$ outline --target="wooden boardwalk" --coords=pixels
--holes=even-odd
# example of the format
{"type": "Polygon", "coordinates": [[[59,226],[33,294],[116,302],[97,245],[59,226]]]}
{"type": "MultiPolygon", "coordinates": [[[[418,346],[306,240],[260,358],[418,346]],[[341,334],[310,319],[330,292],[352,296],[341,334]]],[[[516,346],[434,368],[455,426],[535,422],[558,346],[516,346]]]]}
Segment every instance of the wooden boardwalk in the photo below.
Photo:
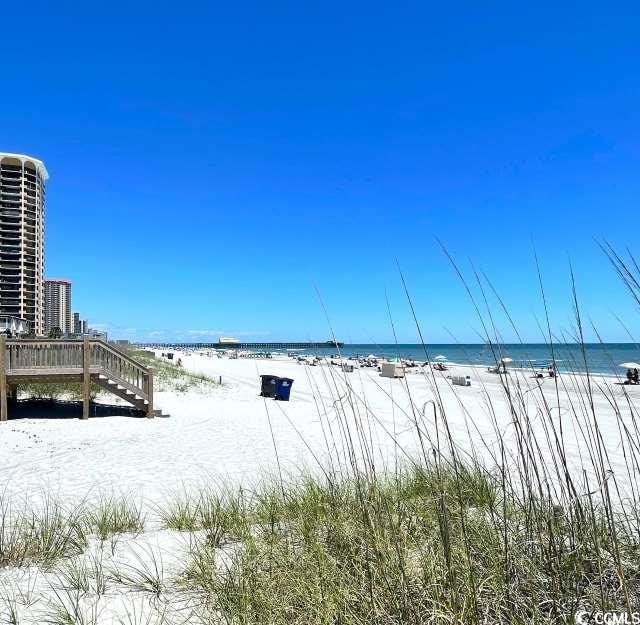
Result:
{"type": "Polygon", "coordinates": [[[82,340],[20,339],[9,339],[0,334],[0,421],[6,421],[8,417],[7,400],[17,398],[17,385],[29,383],[78,383],[82,385],[83,405],[82,418],[87,419],[89,415],[91,383],[94,383],[123,399],[150,417],[155,416],[153,401],[153,370],[144,366],[119,349],[104,341],[86,338],[82,340]]]}

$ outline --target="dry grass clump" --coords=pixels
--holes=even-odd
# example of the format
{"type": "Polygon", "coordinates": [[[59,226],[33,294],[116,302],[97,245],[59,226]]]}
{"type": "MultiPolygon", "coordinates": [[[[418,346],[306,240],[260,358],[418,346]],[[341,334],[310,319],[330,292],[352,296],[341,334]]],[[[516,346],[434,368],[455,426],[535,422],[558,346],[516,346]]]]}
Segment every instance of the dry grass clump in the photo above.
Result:
{"type": "MultiPolygon", "coordinates": [[[[63,399],[79,402],[83,400],[82,384],[55,382],[57,383],[30,383],[18,385],[18,391],[19,395],[29,399],[52,402],[63,399]]],[[[90,390],[90,398],[93,402],[105,390],[92,382],[90,390]]]]}
{"type": "Polygon", "coordinates": [[[154,371],[154,382],[157,390],[164,391],[171,391],[186,392],[191,390],[204,389],[221,386],[219,380],[213,377],[203,374],[190,372],[179,366],[173,362],[159,358],[145,350],[130,350],[131,356],[147,367],[152,367],[154,371]]]}
{"type": "Polygon", "coordinates": [[[99,501],[96,506],[87,512],[86,520],[89,531],[101,540],[106,540],[113,535],[127,533],[139,533],[143,531],[145,520],[141,506],[129,498],[123,497],[111,497],[99,501]]]}
{"type": "Polygon", "coordinates": [[[0,568],[25,566],[36,564],[46,569],[59,561],[82,553],[87,549],[89,537],[94,536],[103,541],[114,535],[126,533],[141,533],[144,528],[144,517],[140,507],[127,498],[107,498],[98,502],[94,507],[83,505],[69,509],[60,502],[47,496],[42,503],[32,507],[24,506],[13,509],[6,500],[0,498],[0,568]]]}
{"type": "Polygon", "coordinates": [[[211,489],[195,494],[179,494],[163,507],[159,509],[159,515],[165,528],[179,531],[202,532],[206,538],[206,544],[215,548],[226,542],[241,540],[250,534],[251,515],[242,491],[235,492],[228,490],[220,492],[211,489]]]}
{"type": "Polygon", "coordinates": [[[58,502],[48,498],[37,509],[14,512],[7,501],[0,499],[0,568],[22,566],[36,563],[44,567],[48,567],[59,559],[79,554],[86,548],[87,540],[83,511],[78,508],[68,511],[58,502]]]}

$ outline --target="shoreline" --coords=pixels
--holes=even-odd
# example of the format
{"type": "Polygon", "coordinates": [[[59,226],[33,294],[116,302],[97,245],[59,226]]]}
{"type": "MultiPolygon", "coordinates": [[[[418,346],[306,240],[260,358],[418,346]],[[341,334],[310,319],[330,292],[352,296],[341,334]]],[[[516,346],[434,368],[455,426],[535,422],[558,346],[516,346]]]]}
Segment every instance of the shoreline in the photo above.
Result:
{"type": "MultiPolygon", "coordinates": [[[[193,385],[184,391],[169,388],[157,379],[156,405],[170,417],[147,420],[127,417],[122,402],[105,395],[98,401],[115,406],[115,415],[81,422],[75,419],[47,419],[45,404],[40,418],[11,419],[0,427],[0,461],[4,466],[6,496],[40,491],[57,492],[67,500],[90,498],[92,493],[112,490],[140,494],[145,501],[163,499],[168,492],[199,485],[203,480],[249,482],[280,469],[293,474],[306,470],[319,470],[313,457],[327,458],[326,432],[338,418],[354,426],[364,419],[376,441],[375,456],[383,466],[396,464],[401,456],[419,452],[411,417],[418,412],[430,437],[441,427],[422,411],[426,403],[436,401],[441,405],[460,450],[475,449],[490,465],[500,433],[512,423],[506,392],[520,394],[532,419],[544,404],[556,405],[580,441],[585,415],[570,413],[586,399],[586,374],[560,372],[558,378],[534,378],[530,369],[511,369],[508,376],[486,372],[484,365],[447,363],[448,370],[431,372],[418,367],[401,379],[382,378],[375,368],[356,368],[350,374],[325,362],[320,366],[299,365],[293,358],[222,358],[177,351],[187,373],[222,381],[222,386],[206,383],[193,385]],[[261,373],[294,379],[290,402],[276,402],[259,396],[261,373]],[[471,387],[453,386],[450,376],[470,376],[471,387]],[[122,404],[122,417],[116,410],[122,404]]],[[[619,460],[619,421],[633,418],[633,400],[640,395],[640,387],[623,385],[618,377],[589,373],[594,401],[614,467],[619,460]]],[[[568,460],[580,471],[583,464],[579,444],[571,443],[568,460]]],[[[516,444],[511,431],[504,444],[516,444]]],[[[629,480],[620,469],[623,485],[629,480]]],[[[552,455],[552,447],[541,452],[552,455]]]]}

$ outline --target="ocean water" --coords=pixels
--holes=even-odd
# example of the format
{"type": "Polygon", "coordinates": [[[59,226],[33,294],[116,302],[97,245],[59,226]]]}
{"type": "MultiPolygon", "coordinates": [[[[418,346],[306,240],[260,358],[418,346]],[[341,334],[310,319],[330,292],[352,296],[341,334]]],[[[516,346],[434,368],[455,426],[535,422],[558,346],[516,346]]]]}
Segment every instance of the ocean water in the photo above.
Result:
{"type": "MultiPolygon", "coordinates": [[[[445,356],[448,362],[488,366],[495,364],[498,359],[508,357],[514,360],[508,367],[545,367],[553,358],[559,371],[587,372],[622,375],[626,372],[617,365],[624,362],[640,362],[640,346],[631,343],[581,344],[558,344],[551,346],[544,344],[504,344],[493,346],[478,344],[440,344],[424,346],[416,344],[383,345],[371,344],[348,344],[339,350],[343,357],[374,355],[387,358],[399,357],[420,361],[433,360],[437,356],[445,356]]],[[[330,356],[339,352],[335,349],[314,349],[310,350],[293,350],[302,355],[330,356]]]]}

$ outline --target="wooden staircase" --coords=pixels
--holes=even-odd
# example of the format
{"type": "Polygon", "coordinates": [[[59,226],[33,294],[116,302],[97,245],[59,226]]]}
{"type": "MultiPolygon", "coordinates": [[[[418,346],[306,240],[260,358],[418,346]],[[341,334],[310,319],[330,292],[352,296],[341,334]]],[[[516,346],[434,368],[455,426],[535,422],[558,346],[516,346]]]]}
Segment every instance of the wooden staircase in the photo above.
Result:
{"type": "Polygon", "coordinates": [[[14,396],[19,383],[41,382],[46,383],[66,382],[81,383],[83,387],[83,419],[89,418],[90,386],[94,383],[124,400],[150,418],[161,415],[160,411],[153,409],[153,370],[141,364],[123,351],[100,339],[66,340],[8,340],[0,334],[0,421],[7,420],[7,395],[14,396]]]}
{"type": "Polygon", "coordinates": [[[91,375],[92,382],[94,382],[102,388],[126,401],[135,407],[142,411],[146,410],[148,402],[136,392],[131,390],[124,385],[122,381],[117,381],[110,378],[109,375],[103,374],[91,375]]]}

